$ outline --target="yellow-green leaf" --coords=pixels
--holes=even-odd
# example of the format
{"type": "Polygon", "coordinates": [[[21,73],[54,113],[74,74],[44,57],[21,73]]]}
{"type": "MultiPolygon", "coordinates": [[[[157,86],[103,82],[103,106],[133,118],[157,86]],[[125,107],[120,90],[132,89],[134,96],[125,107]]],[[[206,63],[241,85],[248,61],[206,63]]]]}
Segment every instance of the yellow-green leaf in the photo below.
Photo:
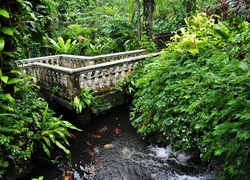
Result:
{"type": "Polygon", "coordinates": [[[6,95],[5,93],[5,98],[9,100],[11,102],[15,102],[15,100],[8,92],[6,95]]]}
{"type": "Polygon", "coordinates": [[[0,37],[0,50],[1,52],[4,48],[5,42],[3,37],[0,37]]]}
{"type": "Polygon", "coordinates": [[[0,77],[3,82],[6,83],[8,82],[8,76],[2,76],[0,77]]]}
{"type": "Polygon", "coordinates": [[[3,27],[1,30],[4,34],[12,36],[14,32],[14,29],[7,27],[3,27]]]}
{"type": "Polygon", "coordinates": [[[10,79],[7,83],[8,84],[15,84],[22,81],[22,79],[18,78],[12,78],[14,79],[10,79]]]}
{"type": "Polygon", "coordinates": [[[4,9],[1,9],[0,7],[0,15],[1,15],[6,18],[9,18],[10,17],[8,12],[4,9]]]}

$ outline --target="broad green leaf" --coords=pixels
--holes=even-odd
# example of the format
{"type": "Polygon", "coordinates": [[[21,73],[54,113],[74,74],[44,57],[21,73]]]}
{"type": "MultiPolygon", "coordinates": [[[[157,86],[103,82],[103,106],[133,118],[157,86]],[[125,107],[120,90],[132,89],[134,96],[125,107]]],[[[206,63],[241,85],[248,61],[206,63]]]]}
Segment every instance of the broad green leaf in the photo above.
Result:
{"type": "Polygon", "coordinates": [[[17,55],[19,53],[17,53],[7,51],[3,51],[3,54],[10,57],[14,58],[16,53],[17,55]]]}
{"type": "Polygon", "coordinates": [[[46,120],[47,120],[47,114],[48,108],[48,104],[47,104],[44,111],[43,110],[42,124],[42,128],[44,128],[46,120]]]}
{"type": "Polygon", "coordinates": [[[58,42],[60,46],[63,51],[65,50],[65,45],[64,41],[62,37],[58,37],[58,42]]]}
{"type": "Polygon", "coordinates": [[[240,67],[243,71],[247,71],[248,69],[248,64],[245,62],[241,62],[239,66],[239,69],[240,67]]]}
{"type": "Polygon", "coordinates": [[[55,131],[55,133],[57,133],[64,141],[69,147],[70,145],[64,134],[60,131],[55,131]]]}
{"type": "Polygon", "coordinates": [[[80,102],[80,99],[77,95],[74,99],[74,104],[77,108],[78,107],[80,102]]]}
{"type": "Polygon", "coordinates": [[[215,152],[215,155],[219,156],[226,150],[222,148],[221,149],[217,149],[215,152]]]}
{"type": "Polygon", "coordinates": [[[20,79],[21,78],[12,78],[14,79],[10,79],[7,83],[8,84],[15,84],[24,80],[20,79]]]}
{"type": "Polygon", "coordinates": [[[69,52],[70,48],[71,48],[71,44],[69,43],[71,43],[71,39],[69,39],[66,41],[65,48],[65,53],[69,52]]]}
{"type": "Polygon", "coordinates": [[[50,38],[48,38],[51,43],[52,44],[54,48],[53,49],[57,50],[55,51],[60,51],[61,47],[57,44],[57,42],[50,38]]]}
{"type": "Polygon", "coordinates": [[[216,25],[214,31],[218,33],[216,34],[218,34],[225,39],[228,39],[230,37],[227,27],[221,23],[220,23],[216,25]]]}
{"type": "Polygon", "coordinates": [[[6,18],[9,18],[10,17],[8,12],[4,9],[1,9],[0,7],[0,15],[1,15],[6,18]]]}
{"type": "Polygon", "coordinates": [[[14,29],[7,27],[3,27],[1,30],[4,34],[12,36],[14,32],[14,29]]]}
{"type": "Polygon", "coordinates": [[[70,154],[70,151],[58,141],[55,141],[55,144],[61,149],[68,155],[70,154]]]}
{"type": "Polygon", "coordinates": [[[70,122],[66,121],[62,121],[65,125],[67,127],[71,129],[78,130],[78,131],[82,131],[82,130],[72,125],[70,122]]]}
{"type": "Polygon", "coordinates": [[[11,72],[11,73],[20,75],[24,75],[23,74],[21,71],[12,69],[11,72]]]}
{"type": "Polygon", "coordinates": [[[47,146],[43,143],[42,142],[42,146],[44,151],[47,155],[49,158],[50,156],[50,151],[47,146]]]}
{"type": "Polygon", "coordinates": [[[52,122],[50,123],[48,128],[50,129],[54,129],[60,125],[60,122],[58,121],[54,121],[56,122],[52,122]]]}
{"type": "Polygon", "coordinates": [[[5,98],[9,100],[11,102],[15,102],[15,99],[10,95],[12,94],[7,93],[6,95],[5,93],[5,98]]]}
{"type": "Polygon", "coordinates": [[[3,114],[0,114],[0,118],[2,116],[10,116],[17,117],[13,114],[5,113],[1,113],[3,114]]]}
{"type": "Polygon", "coordinates": [[[49,147],[51,147],[51,143],[50,139],[44,136],[42,137],[43,139],[49,147]]]}
{"type": "Polygon", "coordinates": [[[8,80],[8,76],[2,76],[0,77],[3,82],[7,84],[8,80]]]}
{"type": "Polygon", "coordinates": [[[40,123],[38,118],[34,118],[34,120],[36,124],[37,127],[41,129],[41,123],[40,123]]]}
{"type": "Polygon", "coordinates": [[[0,51],[3,51],[5,43],[5,41],[3,37],[0,37],[0,51]]]}

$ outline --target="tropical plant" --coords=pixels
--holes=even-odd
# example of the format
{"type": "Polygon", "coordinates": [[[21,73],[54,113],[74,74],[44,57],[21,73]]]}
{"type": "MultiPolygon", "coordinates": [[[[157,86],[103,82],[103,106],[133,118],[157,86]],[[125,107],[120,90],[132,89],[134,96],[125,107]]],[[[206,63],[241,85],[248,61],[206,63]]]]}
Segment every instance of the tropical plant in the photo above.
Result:
{"type": "MultiPolygon", "coordinates": [[[[31,82],[35,80],[22,74],[22,73],[16,64],[16,60],[27,57],[27,49],[33,45],[32,43],[28,44],[28,42],[41,40],[44,32],[41,28],[48,25],[55,12],[48,17],[48,12],[53,12],[54,5],[54,1],[50,0],[38,0],[36,3],[28,1],[1,1],[0,16],[0,107],[0,179],[13,179],[12,175],[15,174],[21,173],[28,170],[28,165],[38,146],[34,140],[34,134],[37,133],[37,127],[35,121],[42,118],[42,111],[47,103],[42,99],[37,96],[36,92],[37,86],[31,82]]],[[[48,109],[47,114],[48,119],[53,118],[53,111],[48,109]]]]}
{"type": "Polygon", "coordinates": [[[176,150],[185,150],[199,153],[204,160],[212,161],[213,159],[222,166],[216,177],[223,177],[223,179],[249,179],[248,169],[250,168],[249,159],[250,152],[248,146],[250,142],[249,107],[249,74],[250,24],[238,18],[232,21],[215,23],[215,17],[207,17],[202,13],[185,20],[186,24],[173,38],[172,41],[164,51],[160,57],[149,62],[140,70],[140,74],[134,73],[136,76],[131,78],[135,83],[136,92],[134,96],[131,118],[132,124],[140,135],[158,143],[171,144],[171,147],[176,150]]]}
{"type": "Polygon", "coordinates": [[[55,50],[57,54],[63,54],[61,53],[67,54],[71,54],[74,50],[75,45],[77,41],[78,40],[76,40],[71,43],[71,39],[69,39],[65,42],[67,43],[65,43],[62,37],[58,37],[58,39],[57,37],[58,43],[54,40],[50,38],[48,38],[51,44],[50,43],[49,47],[55,50]]]}
{"type": "Polygon", "coordinates": [[[83,88],[81,91],[80,95],[75,97],[73,102],[72,105],[75,109],[77,113],[81,113],[84,108],[86,108],[90,107],[92,103],[94,103],[95,98],[94,97],[93,90],[88,88],[83,88]]]}
{"type": "Polygon", "coordinates": [[[61,120],[62,116],[58,118],[49,116],[48,111],[48,105],[46,105],[45,109],[42,114],[42,118],[34,118],[34,120],[36,124],[36,132],[34,135],[34,140],[37,141],[37,145],[42,145],[42,148],[49,158],[51,155],[51,149],[53,149],[53,145],[55,145],[64,151],[67,155],[69,159],[70,165],[71,163],[71,155],[70,151],[66,148],[64,144],[69,145],[67,138],[71,136],[69,132],[68,133],[68,129],[72,129],[76,130],[81,131],[81,130],[77,128],[67,121],[65,121],[61,120]]]}
{"type": "Polygon", "coordinates": [[[147,54],[148,53],[152,53],[157,51],[157,49],[156,45],[153,41],[148,38],[148,36],[144,36],[146,35],[142,36],[140,43],[139,41],[140,49],[146,49],[147,54]]]}
{"type": "Polygon", "coordinates": [[[133,27],[133,23],[129,21],[128,20],[127,18],[123,17],[115,17],[109,19],[103,24],[102,33],[111,38],[116,42],[116,47],[117,47],[116,51],[121,51],[130,50],[138,48],[138,43],[136,30],[133,27]]]}

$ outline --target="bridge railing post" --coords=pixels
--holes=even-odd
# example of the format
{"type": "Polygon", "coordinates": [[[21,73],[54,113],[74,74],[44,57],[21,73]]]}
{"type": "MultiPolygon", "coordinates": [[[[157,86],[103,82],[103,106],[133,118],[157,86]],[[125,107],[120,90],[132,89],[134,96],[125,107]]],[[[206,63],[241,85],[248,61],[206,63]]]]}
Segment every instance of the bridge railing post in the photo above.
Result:
{"type": "Polygon", "coordinates": [[[71,100],[72,100],[81,93],[80,82],[79,83],[80,76],[79,78],[80,74],[78,73],[71,73],[68,77],[67,81],[68,87],[67,85],[68,91],[68,93],[71,100]]]}

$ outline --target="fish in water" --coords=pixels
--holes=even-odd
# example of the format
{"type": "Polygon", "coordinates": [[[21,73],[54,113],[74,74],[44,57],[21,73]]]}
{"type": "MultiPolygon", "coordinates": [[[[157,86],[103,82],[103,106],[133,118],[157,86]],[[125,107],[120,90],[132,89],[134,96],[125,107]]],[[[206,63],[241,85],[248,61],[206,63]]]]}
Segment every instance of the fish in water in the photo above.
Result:
{"type": "Polygon", "coordinates": [[[115,128],[115,133],[118,135],[120,131],[119,128],[115,128]]]}
{"type": "Polygon", "coordinates": [[[84,169],[84,172],[90,174],[92,174],[92,176],[95,176],[96,172],[95,174],[95,169],[94,165],[90,164],[91,165],[86,165],[84,169]]]}
{"type": "Polygon", "coordinates": [[[63,176],[63,180],[73,180],[74,179],[73,172],[71,169],[66,169],[63,176]]]}
{"type": "Polygon", "coordinates": [[[106,125],[102,128],[100,130],[99,128],[99,133],[103,133],[108,129],[106,125]]]}
{"type": "Polygon", "coordinates": [[[94,152],[92,151],[88,151],[89,155],[92,156],[94,155],[94,152]]]}
{"type": "Polygon", "coordinates": [[[96,138],[101,138],[101,136],[96,134],[92,134],[91,137],[96,138]]]}
{"type": "Polygon", "coordinates": [[[91,147],[93,145],[87,141],[86,142],[89,147],[91,147]]]}
{"type": "Polygon", "coordinates": [[[111,144],[106,144],[105,143],[104,148],[110,148],[115,147],[111,144]]]}

